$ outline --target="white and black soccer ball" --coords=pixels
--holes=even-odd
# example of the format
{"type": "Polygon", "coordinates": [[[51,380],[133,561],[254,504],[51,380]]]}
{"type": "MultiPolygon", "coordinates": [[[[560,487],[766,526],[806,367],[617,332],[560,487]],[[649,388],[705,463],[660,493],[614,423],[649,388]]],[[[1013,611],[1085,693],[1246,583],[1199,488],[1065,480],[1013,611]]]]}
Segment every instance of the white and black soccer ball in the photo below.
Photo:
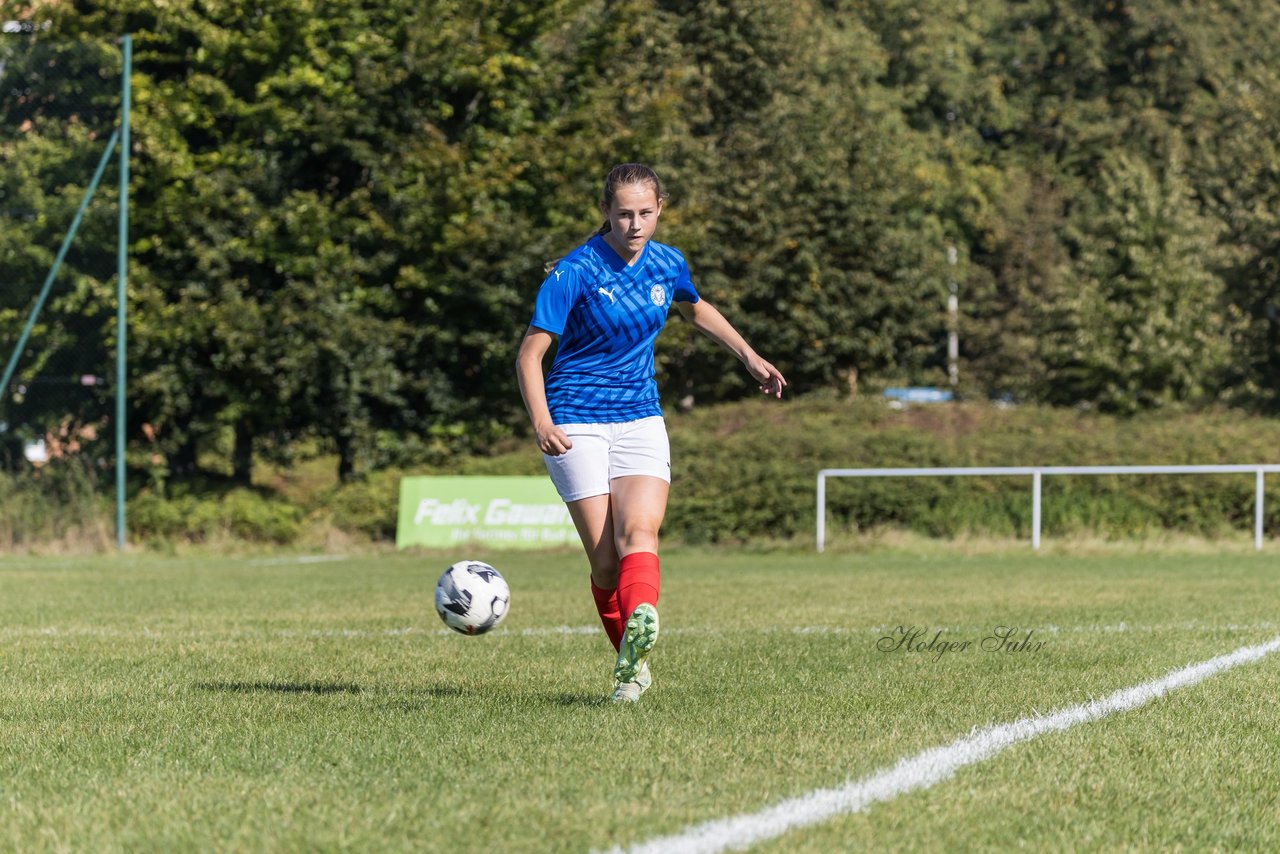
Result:
{"type": "Polygon", "coordinates": [[[497,569],[487,563],[465,559],[450,566],[441,576],[436,586],[435,597],[437,613],[448,627],[462,634],[475,635],[486,633],[500,624],[506,616],[510,600],[510,591],[507,583],[497,569]]]}

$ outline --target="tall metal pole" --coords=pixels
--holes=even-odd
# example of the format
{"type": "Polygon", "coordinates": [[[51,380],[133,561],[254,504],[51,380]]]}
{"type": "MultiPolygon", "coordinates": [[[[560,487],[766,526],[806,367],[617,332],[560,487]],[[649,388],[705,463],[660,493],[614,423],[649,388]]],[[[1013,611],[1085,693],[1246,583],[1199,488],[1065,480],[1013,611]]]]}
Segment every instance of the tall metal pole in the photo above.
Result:
{"type": "Polygon", "coordinates": [[[119,213],[117,258],[118,262],[117,281],[118,294],[117,317],[116,446],[116,537],[118,549],[123,550],[126,543],[125,510],[126,492],[126,356],[128,200],[129,167],[131,146],[130,135],[132,53],[132,36],[126,34],[123,38],[123,56],[119,196],[119,213]]]}

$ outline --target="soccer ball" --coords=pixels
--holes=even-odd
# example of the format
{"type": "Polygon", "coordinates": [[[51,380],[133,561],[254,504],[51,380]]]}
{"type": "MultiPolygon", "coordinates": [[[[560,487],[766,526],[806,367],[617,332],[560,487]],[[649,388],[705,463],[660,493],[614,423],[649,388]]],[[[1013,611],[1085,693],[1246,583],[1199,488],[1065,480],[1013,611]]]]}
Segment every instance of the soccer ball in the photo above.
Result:
{"type": "Polygon", "coordinates": [[[437,612],[446,625],[457,632],[469,635],[483,634],[498,626],[506,616],[509,607],[510,593],[508,585],[497,569],[487,563],[465,559],[450,566],[441,576],[436,586],[435,599],[437,612]]]}

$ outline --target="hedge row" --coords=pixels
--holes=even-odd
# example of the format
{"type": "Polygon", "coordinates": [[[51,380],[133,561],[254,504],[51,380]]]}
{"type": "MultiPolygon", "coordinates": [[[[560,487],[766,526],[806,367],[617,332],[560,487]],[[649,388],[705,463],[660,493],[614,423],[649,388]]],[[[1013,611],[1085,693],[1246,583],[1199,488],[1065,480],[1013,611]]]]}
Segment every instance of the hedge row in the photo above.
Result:
{"type": "MultiPolygon", "coordinates": [[[[1265,463],[1278,461],[1280,422],[1227,411],[1149,415],[1126,419],[1077,410],[970,403],[911,406],[897,410],[878,397],[847,400],[814,397],[783,402],[761,400],[667,415],[673,454],[673,486],[663,536],[693,543],[728,543],[764,539],[809,539],[815,530],[816,475],[821,468],[1265,463]]],[[[1248,529],[1253,520],[1254,482],[1252,475],[1049,477],[1043,483],[1042,531],[1047,535],[1094,532],[1121,538],[1166,530],[1211,536],[1248,529]]],[[[828,535],[833,537],[889,526],[944,538],[964,533],[1030,537],[1031,486],[1029,477],[828,480],[828,535]]],[[[542,474],[540,458],[530,442],[486,457],[458,460],[436,474],[542,474]]],[[[1280,475],[1267,482],[1267,529],[1280,531],[1280,475]]],[[[391,494],[394,481],[379,487],[391,494]]]]}
{"type": "MultiPolygon", "coordinates": [[[[879,399],[844,400],[813,398],[782,402],[756,401],[669,415],[674,479],[663,536],[696,544],[810,538],[814,532],[816,472],[827,467],[969,466],[1257,463],[1274,462],[1280,443],[1280,422],[1226,411],[1119,418],[1071,410],[964,403],[894,409],[879,399]]],[[[540,457],[530,440],[498,447],[488,456],[456,459],[430,470],[382,471],[356,483],[290,498],[269,490],[233,490],[165,497],[145,490],[131,501],[129,519],[132,540],[151,542],[203,542],[225,537],[246,542],[288,544],[326,527],[384,542],[394,539],[399,478],[408,474],[544,474],[540,457]]],[[[1045,478],[1042,520],[1045,534],[1097,533],[1120,538],[1166,530],[1213,536],[1250,529],[1254,515],[1254,481],[1251,474],[1045,478]]],[[[1030,478],[987,478],[828,480],[828,535],[833,539],[888,525],[942,538],[965,533],[1027,537],[1030,531],[1030,478]]],[[[40,478],[0,481],[0,548],[81,535],[100,541],[109,529],[110,507],[88,475],[44,471],[40,478]]],[[[1280,532],[1280,476],[1267,481],[1267,530],[1280,532]]]]}
{"type": "MultiPolygon", "coordinates": [[[[1222,412],[1118,419],[1085,412],[1034,407],[1001,408],[984,404],[935,405],[893,410],[880,400],[855,403],[810,401],[785,408],[760,402],[673,420],[672,434],[677,473],[665,531],[688,541],[711,542],[767,537],[809,537],[814,532],[816,473],[820,468],[1275,463],[1280,422],[1222,412]]],[[[1167,529],[1212,536],[1252,524],[1255,481],[1251,475],[1048,477],[1043,484],[1042,528],[1046,534],[1093,532],[1120,537],[1167,529]]],[[[828,530],[833,536],[885,526],[900,527],[936,537],[965,533],[1029,536],[1031,523],[1030,477],[831,479],[827,483],[828,530]]],[[[1271,531],[1280,528],[1280,476],[1268,483],[1266,524],[1271,531]]]]}

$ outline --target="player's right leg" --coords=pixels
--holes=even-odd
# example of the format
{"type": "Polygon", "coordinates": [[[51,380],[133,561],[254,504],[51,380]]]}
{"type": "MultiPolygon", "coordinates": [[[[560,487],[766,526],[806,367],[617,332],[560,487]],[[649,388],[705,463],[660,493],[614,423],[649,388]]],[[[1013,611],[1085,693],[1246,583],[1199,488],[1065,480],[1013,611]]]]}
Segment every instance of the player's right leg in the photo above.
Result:
{"type": "Polygon", "coordinates": [[[624,623],[618,598],[618,558],[614,542],[610,497],[606,494],[587,497],[567,504],[590,565],[592,595],[604,629],[615,651],[619,646],[624,628],[624,623]]]}
{"type": "Polygon", "coordinates": [[[612,646],[617,650],[623,630],[623,619],[617,598],[618,561],[612,524],[608,477],[609,425],[585,424],[559,424],[572,443],[572,447],[562,455],[543,455],[547,470],[560,496],[565,502],[589,561],[592,593],[601,620],[612,646]]]}

